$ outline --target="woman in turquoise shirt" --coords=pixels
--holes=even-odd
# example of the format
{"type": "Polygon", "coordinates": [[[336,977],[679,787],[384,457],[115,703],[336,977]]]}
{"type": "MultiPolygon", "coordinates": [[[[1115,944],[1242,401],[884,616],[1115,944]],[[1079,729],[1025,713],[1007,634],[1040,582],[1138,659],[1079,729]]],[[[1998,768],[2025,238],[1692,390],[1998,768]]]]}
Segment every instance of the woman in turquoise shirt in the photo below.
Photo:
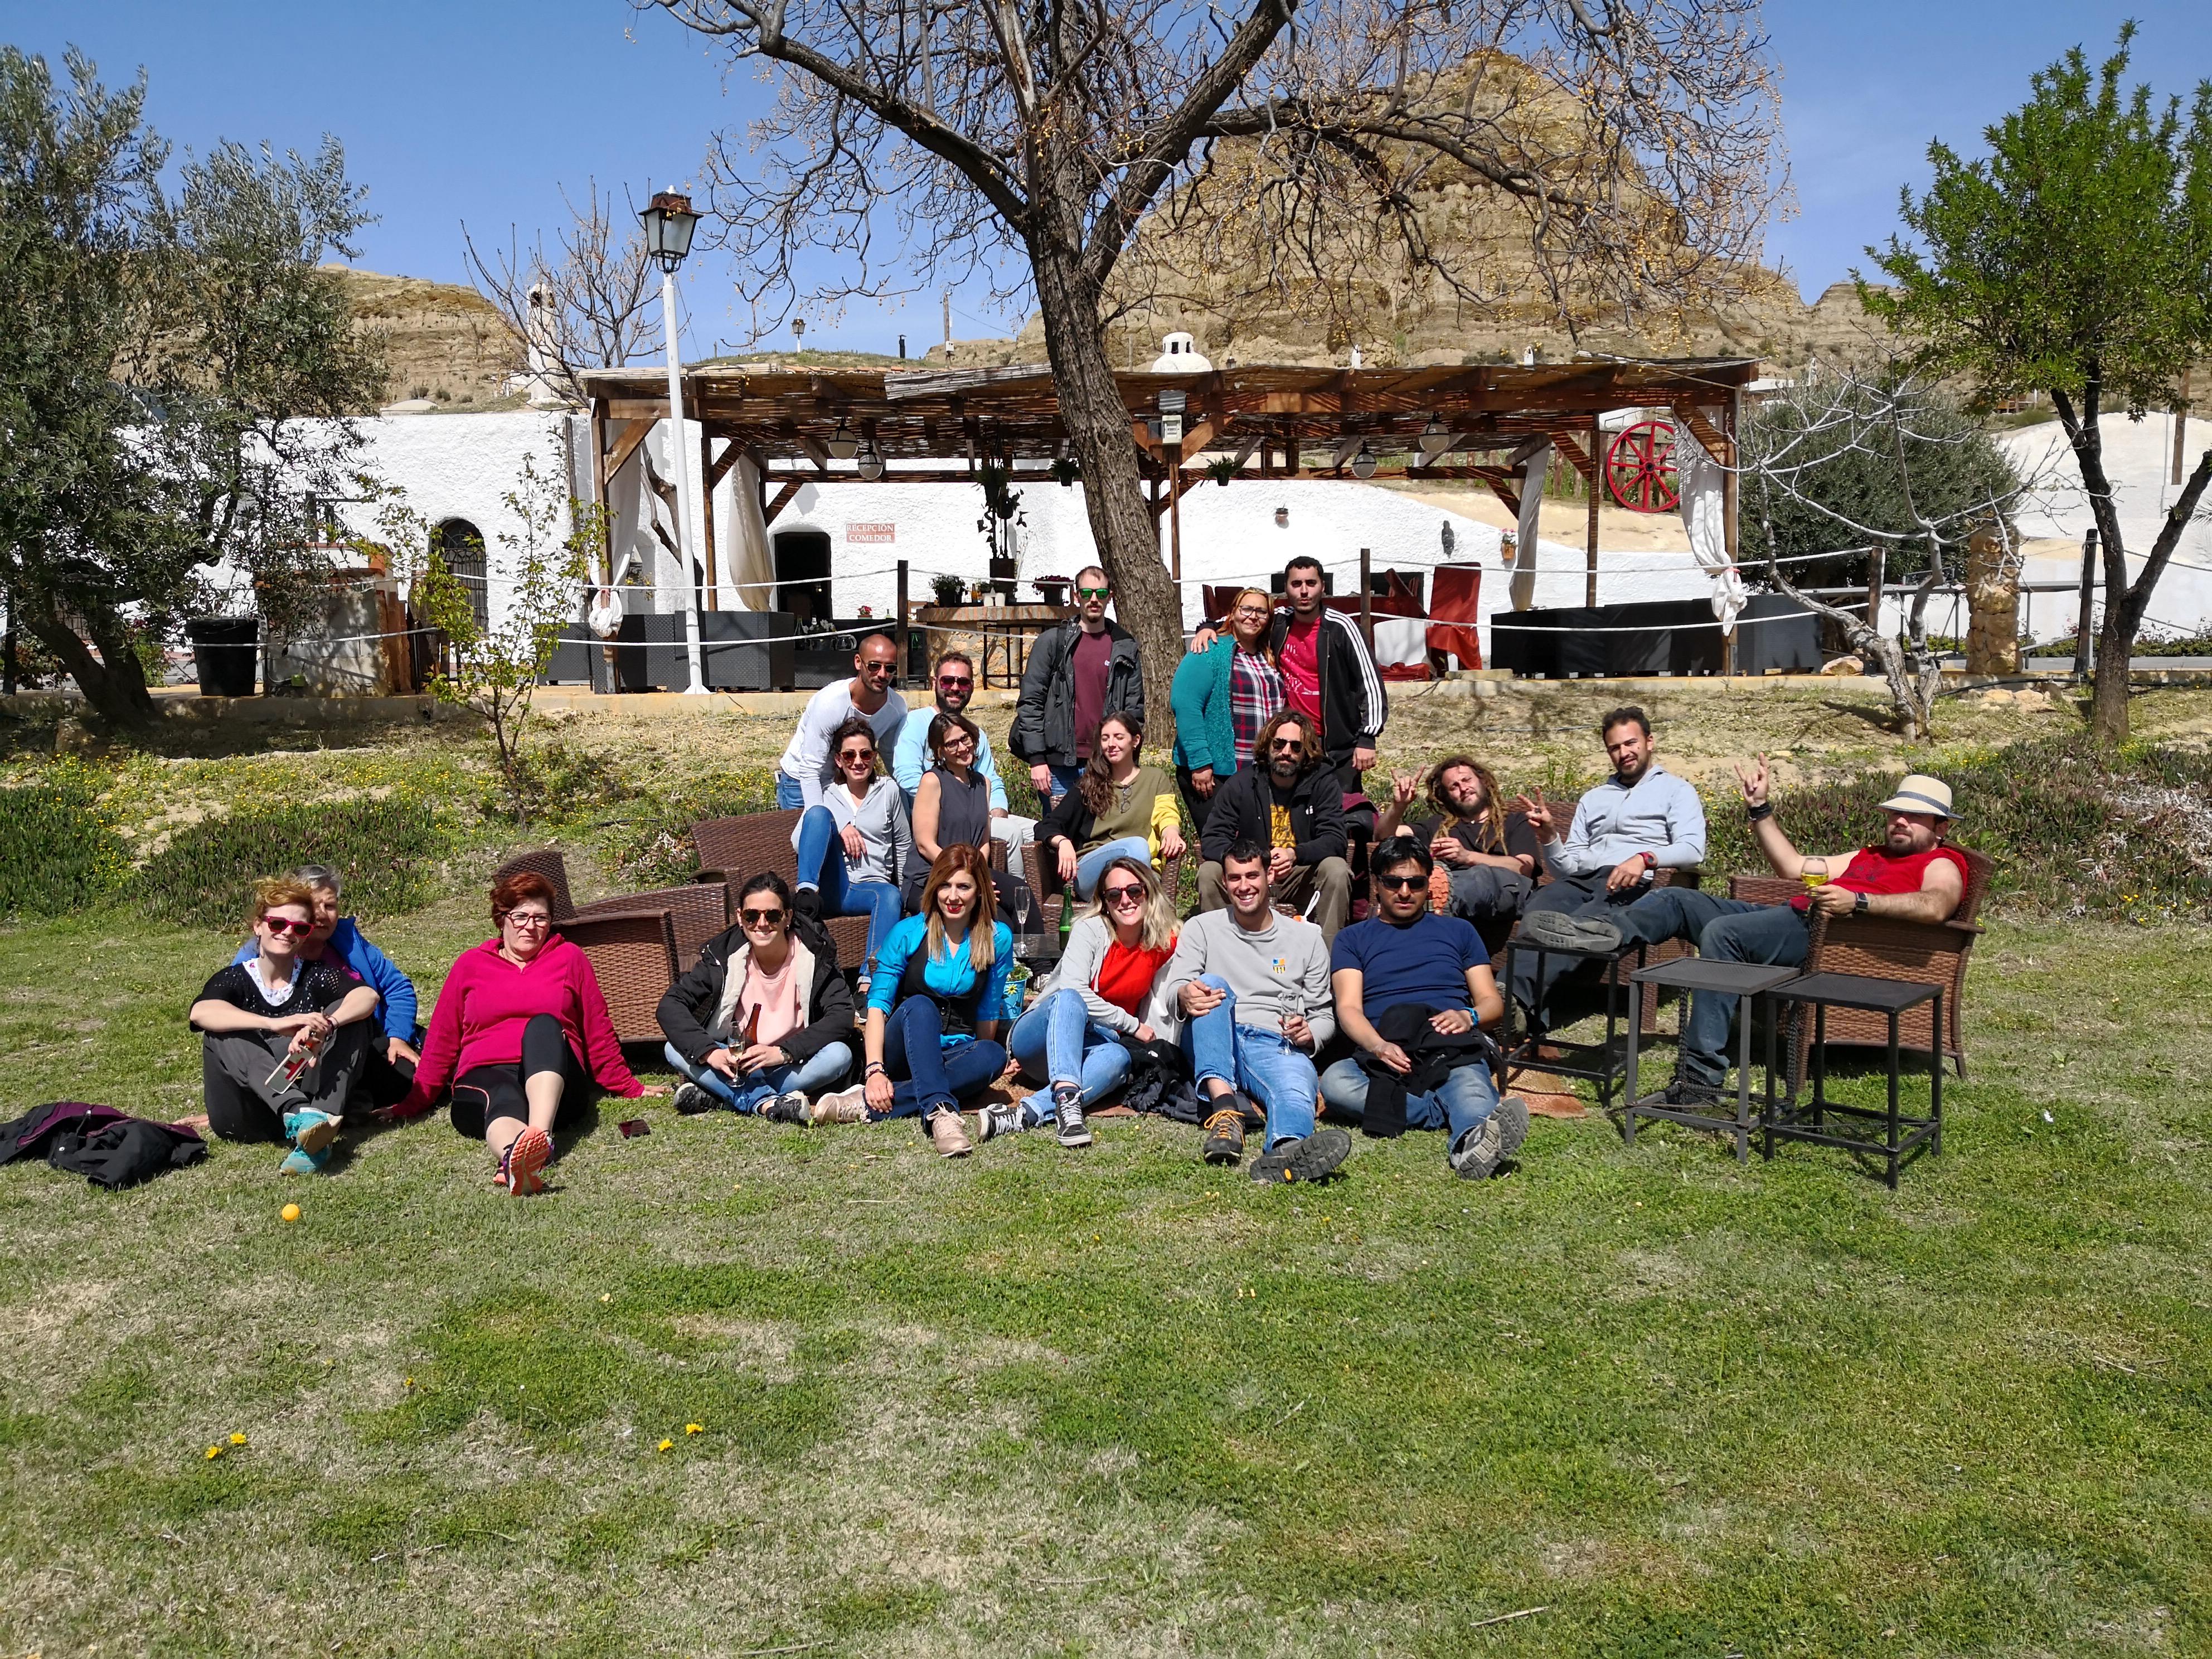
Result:
{"type": "Polygon", "coordinates": [[[1180,793],[1195,830],[1202,834],[1218,785],[1250,762],[1252,740],[1266,720],[1287,704],[1281,674],[1263,647],[1273,615],[1269,595],[1250,587],[1237,594],[1224,632],[1205,650],[1190,653],[1177,666],[1170,691],[1177,730],[1174,757],[1180,793]]]}
{"type": "Polygon", "coordinates": [[[986,855],[970,845],[945,848],[933,864],[922,891],[920,914],[904,918],[890,929],[878,954],[867,1002],[864,1087],[817,1103],[816,1122],[919,1116],[939,1153],[954,1158],[973,1150],[960,1113],[960,1103],[989,1086],[1005,1068],[1006,1052],[999,1038],[1005,1018],[1007,975],[1013,963],[1012,933],[995,919],[993,883],[986,855]]]}

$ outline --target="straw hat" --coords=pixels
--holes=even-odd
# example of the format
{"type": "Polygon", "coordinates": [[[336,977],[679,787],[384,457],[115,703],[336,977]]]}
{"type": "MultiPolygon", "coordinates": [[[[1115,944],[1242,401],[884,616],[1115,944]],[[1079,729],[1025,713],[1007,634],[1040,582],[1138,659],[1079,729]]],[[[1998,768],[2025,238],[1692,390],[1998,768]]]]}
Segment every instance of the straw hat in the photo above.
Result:
{"type": "Polygon", "coordinates": [[[1908,774],[1901,781],[1896,793],[1879,804],[1881,810],[1912,813],[1932,814],[1948,821],[1955,819],[1951,788],[1944,781],[1925,775],[1908,774]]]}

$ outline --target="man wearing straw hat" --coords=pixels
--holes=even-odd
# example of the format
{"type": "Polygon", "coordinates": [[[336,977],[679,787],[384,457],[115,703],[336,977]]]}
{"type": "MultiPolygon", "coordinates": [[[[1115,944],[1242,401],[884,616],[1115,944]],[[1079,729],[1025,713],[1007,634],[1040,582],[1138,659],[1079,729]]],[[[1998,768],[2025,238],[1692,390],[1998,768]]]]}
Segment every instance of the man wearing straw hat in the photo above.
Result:
{"type": "MultiPolygon", "coordinates": [[[[1956,821],[1950,787],[1932,776],[1908,774],[1880,807],[1886,821],[1881,841],[1844,857],[1807,857],[1795,848],[1775,817],[1765,756],[1748,772],[1737,768],[1746,810],[1760,850],[1778,876],[1803,881],[1808,890],[1784,905],[1760,905],[1680,887],[1656,888],[1615,915],[1624,939],[1691,939],[1706,959],[1778,965],[1800,965],[1808,953],[1810,910],[1837,916],[1856,914],[1937,923],[1950,918],[1963,899],[1968,867],[1963,855],[1945,843],[1956,821]]],[[[1680,1103],[1712,1096],[1726,1083],[1728,1042],[1737,998],[1698,991],[1682,1028],[1678,1074],[1668,1092],[1680,1103]]]]}

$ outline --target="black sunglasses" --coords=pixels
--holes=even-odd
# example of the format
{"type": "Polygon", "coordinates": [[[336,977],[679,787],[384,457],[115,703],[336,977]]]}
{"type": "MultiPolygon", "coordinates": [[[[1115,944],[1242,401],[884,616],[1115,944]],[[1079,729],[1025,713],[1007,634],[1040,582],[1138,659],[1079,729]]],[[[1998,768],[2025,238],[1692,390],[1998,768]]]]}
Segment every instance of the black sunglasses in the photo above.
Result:
{"type": "Polygon", "coordinates": [[[1103,897],[1109,904],[1141,902],[1144,890],[1141,886],[1133,884],[1103,889],[1103,897]]]}
{"type": "Polygon", "coordinates": [[[1427,884],[1427,877],[1419,875],[1382,875],[1375,878],[1383,888],[1392,890],[1405,890],[1425,887],[1427,884]]]}
{"type": "Polygon", "coordinates": [[[764,926],[781,927],[787,913],[782,909],[763,909],[745,908],[740,913],[742,921],[747,927],[764,926]]]}

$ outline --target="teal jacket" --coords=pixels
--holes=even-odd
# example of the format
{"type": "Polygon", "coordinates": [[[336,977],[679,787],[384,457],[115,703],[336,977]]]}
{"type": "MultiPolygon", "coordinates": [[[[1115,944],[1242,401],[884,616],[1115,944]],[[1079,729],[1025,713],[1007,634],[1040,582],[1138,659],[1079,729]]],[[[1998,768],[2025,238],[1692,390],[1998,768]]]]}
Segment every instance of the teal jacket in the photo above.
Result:
{"type": "Polygon", "coordinates": [[[1170,699],[1176,727],[1174,761],[1178,767],[1192,771],[1210,767],[1217,779],[1225,779],[1237,769],[1231,709],[1231,663],[1237,647],[1234,636],[1224,631],[1205,653],[1187,653],[1177,667],[1171,684],[1170,699]]]}

